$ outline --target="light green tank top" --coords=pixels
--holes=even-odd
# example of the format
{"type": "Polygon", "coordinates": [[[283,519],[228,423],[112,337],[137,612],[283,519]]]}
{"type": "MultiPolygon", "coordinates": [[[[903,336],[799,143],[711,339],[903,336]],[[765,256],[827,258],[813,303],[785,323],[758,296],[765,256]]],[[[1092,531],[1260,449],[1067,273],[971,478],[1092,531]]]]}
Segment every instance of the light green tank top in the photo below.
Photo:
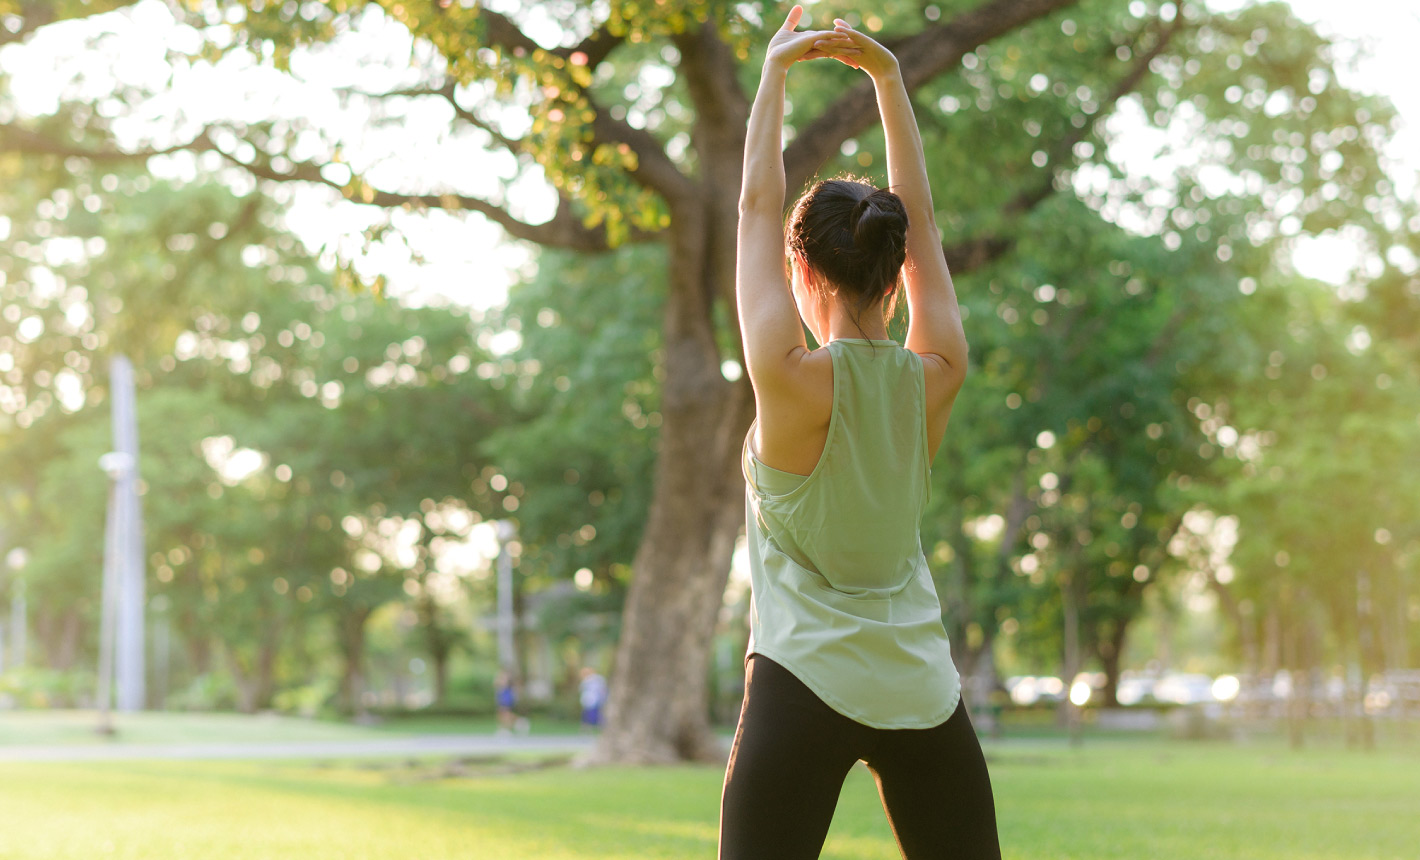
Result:
{"type": "Polygon", "coordinates": [[[754,456],[747,436],[742,459],[747,485],[747,530],[752,592],[749,653],[759,653],[783,665],[833,709],[861,723],[885,729],[918,729],[936,726],[950,717],[960,698],[960,678],[952,661],[939,603],[920,541],[919,523],[929,495],[929,464],[925,419],[925,381],[920,357],[889,340],[837,339],[827,345],[833,363],[833,406],[823,454],[809,477],[771,469],[754,456]]]}

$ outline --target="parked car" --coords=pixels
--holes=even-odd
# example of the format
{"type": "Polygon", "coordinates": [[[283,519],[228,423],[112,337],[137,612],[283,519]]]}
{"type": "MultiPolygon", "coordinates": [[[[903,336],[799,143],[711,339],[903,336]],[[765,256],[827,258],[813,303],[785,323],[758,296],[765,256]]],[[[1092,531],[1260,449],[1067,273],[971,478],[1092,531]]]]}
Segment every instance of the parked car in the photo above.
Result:
{"type": "Polygon", "coordinates": [[[1154,696],[1159,702],[1184,705],[1205,703],[1216,701],[1212,691],[1213,679],[1207,675],[1199,673],[1170,673],[1163,676],[1154,686],[1154,696]]]}
{"type": "Polygon", "coordinates": [[[1152,675],[1143,675],[1127,672],[1121,674],[1116,693],[1117,700],[1120,706],[1148,705],[1155,704],[1154,688],[1157,682],[1157,677],[1152,675]]]}

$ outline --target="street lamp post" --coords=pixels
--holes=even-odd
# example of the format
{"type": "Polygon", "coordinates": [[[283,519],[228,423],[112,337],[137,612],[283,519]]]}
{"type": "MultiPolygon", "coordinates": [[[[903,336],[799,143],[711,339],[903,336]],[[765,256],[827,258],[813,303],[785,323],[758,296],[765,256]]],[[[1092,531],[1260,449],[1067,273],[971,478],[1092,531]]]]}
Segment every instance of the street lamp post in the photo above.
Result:
{"type": "Polygon", "coordinates": [[[100,625],[100,647],[97,689],[97,703],[100,717],[97,731],[102,734],[114,734],[111,714],[114,667],[114,639],[120,592],[125,578],[123,569],[125,565],[123,536],[127,525],[124,521],[125,507],[119,499],[119,489],[124,476],[132,467],[132,459],[126,452],[110,452],[100,458],[99,465],[108,475],[110,479],[105,528],[105,538],[100,625]]]}
{"type": "Polygon", "coordinates": [[[138,711],[146,706],[145,630],[146,586],[142,516],[138,488],[139,450],[133,367],[126,357],[119,355],[111,360],[110,371],[113,452],[125,454],[127,459],[115,482],[115,494],[112,500],[121,512],[121,526],[114,547],[118,554],[118,598],[114,632],[115,638],[114,666],[117,708],[121,711],[138,711]]]}
{"type": "Polygon", "coordinates": [[[26,581],[22,573],[28,559],[28,553],[22,548],[15,548],[6,555],[6,562],[11,571],[11,619],[9,630],[11,639],[10,648],[10,663],[18,667],[25,663],[27,655],[27,618],[26,581]]]}
{"type": "Polygon", "coordinates": [[[500,668],[512,677],[518,677],[514,633],[515,628],[511,544],[517,533],[516,525],[508,520],[499,520],[496,524],[499,549],[497,564],[497,589],[498,647],[500,668]]]}

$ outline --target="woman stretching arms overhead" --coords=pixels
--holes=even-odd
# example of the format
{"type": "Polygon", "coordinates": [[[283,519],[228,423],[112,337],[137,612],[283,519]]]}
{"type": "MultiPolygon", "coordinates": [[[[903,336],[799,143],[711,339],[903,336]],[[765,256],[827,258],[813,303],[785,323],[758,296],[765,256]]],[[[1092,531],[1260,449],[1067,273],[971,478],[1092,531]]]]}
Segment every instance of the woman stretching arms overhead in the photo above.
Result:
{"type": "Polygon", "coordinates": [[[744,444],[753,607],[745,699],[726,776],[721,811],[721,860],[817,858],[845,776],[859,759],[873,771],[898,845],[906,858],[1000,858],[994,804],[984,759],[967,714],[917,527],[928,495],[930,462],[941,442],[967,363],[967,347],[955,294],[937,233],[920,138],[895,57],[878,43],[837,20],[834,31],[795,31],[803,11],[797,5],[771,40],[747,132],[738,238],[737,293],[743,344],[759,414],[744,444]],[[786,182],[781,149],[785,78],[794,62],[831,57],[868,73],[874,85],[886,136],[890,193],[853,180],[819,181],[796,202],[786,231],[781,221],[786,182]],[[911,317],[904,347],[888,339],[885,320],[903,283],[911,317]],[[821,347],[809,350],[803,332],[805,324],[821,347]]]}

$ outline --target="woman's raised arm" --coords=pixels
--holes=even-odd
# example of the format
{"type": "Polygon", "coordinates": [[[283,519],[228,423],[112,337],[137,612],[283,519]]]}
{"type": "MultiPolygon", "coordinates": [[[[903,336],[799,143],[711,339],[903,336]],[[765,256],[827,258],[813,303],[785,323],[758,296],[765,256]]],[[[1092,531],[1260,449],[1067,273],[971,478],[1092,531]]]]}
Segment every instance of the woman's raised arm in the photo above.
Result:
{"type": "Polygon", "coordinates": [[[853,64],[870,75],[874,85],[885,133],[890,189],[901,198],[908,212],[909,223],[904,274],[910,316],[906,348],[940,364],[947,389],[953,397],[965,376],[968,349],[953,283],[944,255],[936,223],[920,135],[896,58],[886,48],[840,19],[835,21],[835,32],[849,37],[860,52],[853,64]]]}
{"type": "Polygon", "coordinates": [[[795,357],[807,350],[800,318],[785,276],[785,253],[782,223],[786,183],[782,152],[785,81],[789,67],[798,61],[828,56],[857,55],[849,37],[829,31],[795,31],[804,11],[796,5],[770,43],[759,86],[750,114],[745,147],[737,242],[736,289],[742,339],[750,376],[757,389],[781,387],[792,376],[795,357]]]}

